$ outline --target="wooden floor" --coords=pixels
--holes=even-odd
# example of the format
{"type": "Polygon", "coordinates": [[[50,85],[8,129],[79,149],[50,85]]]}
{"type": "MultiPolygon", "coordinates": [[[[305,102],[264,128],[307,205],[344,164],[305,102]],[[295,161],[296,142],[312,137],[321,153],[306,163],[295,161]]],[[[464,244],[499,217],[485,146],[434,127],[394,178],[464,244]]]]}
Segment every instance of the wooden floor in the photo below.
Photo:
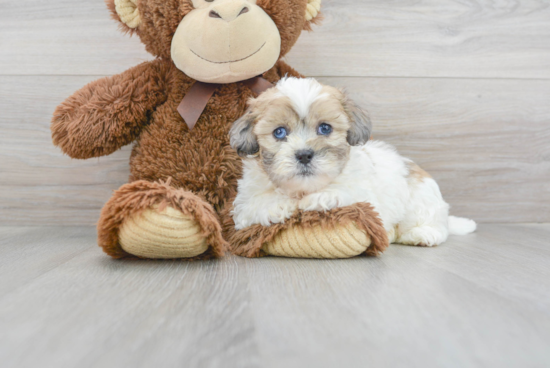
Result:
{"type": "Polygon", "coordinates": [[[252,260],[230,256],[222,260],[190,263],[182,261],[116,261],[105,256],[95,244],[95,229],[90,227],[0,228],[0,366],[5,367],[223,367],[442,367],[549,367],[550,360],[550,225],[482,225],[477,233],[462,237],[454,236],[444,245],[431,249],[393,245],[382,257],[345,260],[303,260],[268,258],[252,260]]]}

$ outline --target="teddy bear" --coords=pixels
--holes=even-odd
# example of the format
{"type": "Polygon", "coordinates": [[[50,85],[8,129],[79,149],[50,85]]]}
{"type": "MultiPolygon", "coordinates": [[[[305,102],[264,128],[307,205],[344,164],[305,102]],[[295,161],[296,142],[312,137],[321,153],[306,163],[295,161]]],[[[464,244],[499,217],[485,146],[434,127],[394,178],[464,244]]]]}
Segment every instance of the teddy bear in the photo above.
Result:
{"type": "MultiPolygon", "coordinates": [[[[242,171],[241,161],[237,153],[230,147],[228,133],[232,123],[245,113],[247,100],[256,96],[286,75],[300,77],[298,73],[282,60],[296,42],[301,33],[319,20],[320,0],[106,0],[106,4],[124,32],[137,35],[155,59],[136,66],[120,74],[92,82],[72,95],[56,108],[51,125],[53,143],[72,158],[83,159],[108,155],[128,144],[134,143],[130,159],[130,181],[117,190],[103,207],[97,226],[99,246],[113,258],[134,257],[156,259],[176,259],[200,260],[222,256],[228,247],[228,241],[237,241],[230,233],[222,231],[222,223],[227,215],[226,205],[235,196],[237,183],[242,171]]],[[[364,208],[337,212],[334,217],[347,224],[357,220],[357,216],[377,218],[364,208]]],[[[309,228],[314,220],[306,217],[288,223],[309,228]]],[[[328,220],[330,213],[318,215],[328,220]]],[[[267,228],[259,232],[277,231],[267,228]]]]}

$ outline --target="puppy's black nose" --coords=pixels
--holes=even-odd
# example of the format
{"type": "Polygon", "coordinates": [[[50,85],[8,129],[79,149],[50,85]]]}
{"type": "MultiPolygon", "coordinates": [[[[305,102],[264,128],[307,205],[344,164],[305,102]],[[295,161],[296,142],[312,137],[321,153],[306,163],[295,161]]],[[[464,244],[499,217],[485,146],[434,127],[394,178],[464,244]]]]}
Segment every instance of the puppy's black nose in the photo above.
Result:
{"type": "Polygon", "coordinates": [[[306,150],[301,150],[296,152],[296,159],[301,163],[305,165],[306,164],[310,163],[314,155],[314,151],[310,149],[306,150]]]}

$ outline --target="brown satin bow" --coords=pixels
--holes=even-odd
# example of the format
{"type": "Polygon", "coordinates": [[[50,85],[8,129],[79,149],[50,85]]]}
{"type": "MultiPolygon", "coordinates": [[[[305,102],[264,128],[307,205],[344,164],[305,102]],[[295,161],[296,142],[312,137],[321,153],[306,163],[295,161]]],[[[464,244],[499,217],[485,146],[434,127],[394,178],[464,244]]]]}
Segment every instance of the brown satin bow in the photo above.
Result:
{"type": "MultiPolygon", "coordinates": [[[[200,117],[210,99],[214,93],[221,85],[217,84],[205,83],[197,81],[189,90],[181,102],[177,109],[180,114],[188,126],[190,131],[192,130],[200,117]]],[[[257,96],[273,86],[270,82],[260,76],[247,80],[241,82],[253,91],[257,96]]]]}

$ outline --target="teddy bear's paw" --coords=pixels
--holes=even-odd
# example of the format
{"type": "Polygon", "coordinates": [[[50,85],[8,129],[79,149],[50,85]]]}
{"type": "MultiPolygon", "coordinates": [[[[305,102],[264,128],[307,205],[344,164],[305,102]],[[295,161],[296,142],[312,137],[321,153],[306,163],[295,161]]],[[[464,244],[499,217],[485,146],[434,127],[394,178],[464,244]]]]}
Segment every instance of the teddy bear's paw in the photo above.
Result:
{"type": "Polygon", "coordinates": [[[183,259],[200,260],[223,257],[228,243],[223,239],[220,221],[213,207],[197,195],[189,191],[172,187],[169,182],[153,182],[139,180],[121,186],[104,206],[98,224],[98,245],[109,255],[115,258],[122,258],[136,256],[141,258],[162,259],[185,258],[183,259]]]}
{"type": "Polygon", "coordinates": [[[349,258],[361,255],[370,256],[376,256],[380,254],[389,246],[388,237],[378,214],[369,203],[356,203],[346,207],[336,208],[326,211],[306,211],[298,210],[284,222],[266,226],[255,224],[243,229],[237,230],[231,216],[232,207],[229,206],[222,211],[224,237],[229,241],[231,252],[236,255],[251,258],[266,256],[277,256],[299,258],[315,258],[324,259],[349,258]]]}
{"type": "Polygon", "coordinates": [[[352,221],[344,225],[337,225],[328,228],[317,225],[305,227],[298,225],[293,226],[278,233],[273,239],[262,246],[262,251],[269,255],[276,256],[298,258],[314,258],[325,259],[348,258],[354,257],[364,253],[371,244],[371,239],[364,230],[358,228],[352,221]]]}
{"type": "Polygon", "coordinates": [[[200,227],[193,217],[184,214],[178,210],[168,206],[161,211],[156,206],[133,214],[124,220],[119,231],[119,243],[123,250],[130,254],[144,258],[168,259],[177,258],[192,258],[205,253],[208,249],[207,239],[200,227]]]}

